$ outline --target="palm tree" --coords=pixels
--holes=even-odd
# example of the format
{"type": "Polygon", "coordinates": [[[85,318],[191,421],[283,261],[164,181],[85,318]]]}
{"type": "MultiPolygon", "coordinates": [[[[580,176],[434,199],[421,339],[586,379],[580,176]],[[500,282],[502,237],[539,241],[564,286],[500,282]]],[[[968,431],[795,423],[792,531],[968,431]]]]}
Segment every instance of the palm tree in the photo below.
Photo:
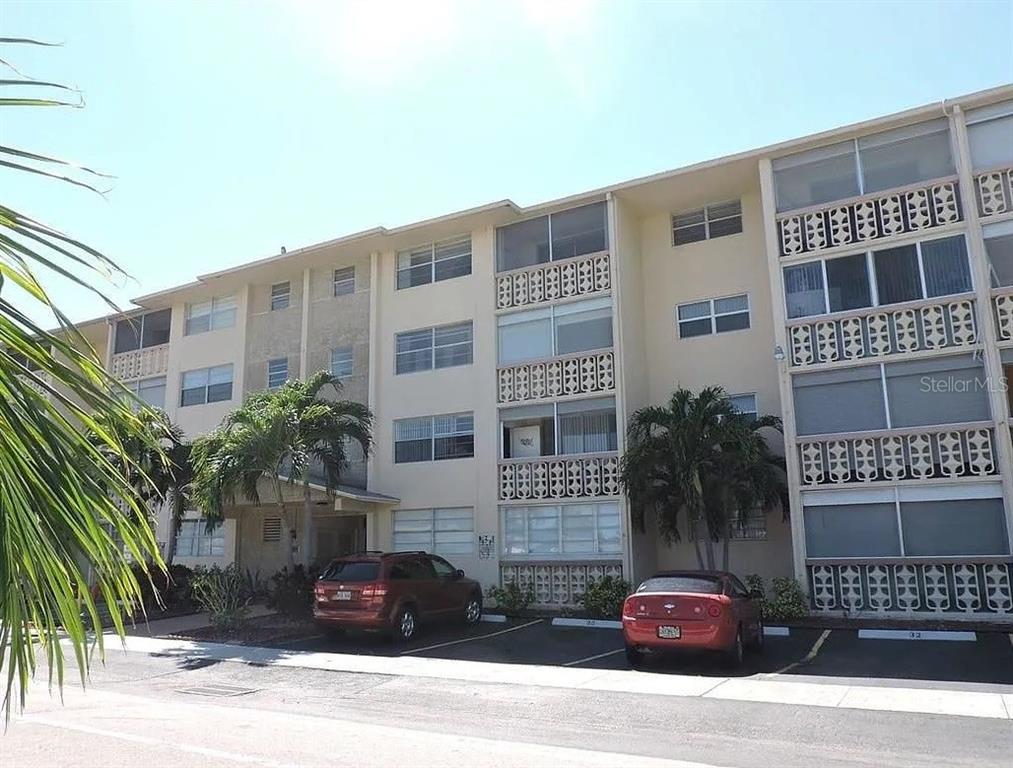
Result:
{"type": "Polygon", "coordinates": [[[647,510],[656,513],[660,536],[669,544],[681,540],[680,520],[706,528],[702,552],[699,537],[691,533],[699,567],[715,568],[714,543],[723,543],[722,566],[728,569],[728,543],[733,526],[744,524],[750,512],[759,508],[765,514],[779,505],[787,516],[787,486],[783,459],[771,451],[760,429],[782,429],[779,418],[768,416],[751,418],[738,413],[720,387],[709,387],[696,394],[682,388],[674,392],[667,406],[647,406],[633,414],[628,430],[628,444],[621,466],[621,482],[629,497],[637,522],[643,530],[647,510]]]}
{"type": "MultiPolygon", "coordinates": [[[[83,685],[90,663],[88,631],[93,631],[102,654],[102,625],[86,574],[91,573],[97,593],[104,597],[117,633],[124,634],[123,616],[132,614],[141,601],[141,590],[130,569],[129,559],[162,567],[143,497],[134,478],[146,476],[125,448],[132,441],[157,451],[159,445],[133,408],[135,401],[105,370],[94,349],[49,296],[41,280],[57,275],[102,297],[93,279],[123,276],[116,264],[93,248],[17,209],[0,203],[0,668],[7,668],[3,704],[7,716],[15,700],[22,706],[40,649],[49,663],[50,677],[62,687],[65,665],[62,643],[71,645],[83,685]]],[[[101,174],[32,152],[0,145],[0,166],[8,172],[57,180],[97,191],[85,178],[101,174]]],[[[77,94],[72,89],[23,77],[0,56],[0,66],[16,74],[0,81],[0,107],[82,107],[80,99],[50,98],[47,94],[77,94]]],[[[34,41],[0,38],[0,46],[41,44],[34,41]]]]}
{"type": "Polygon", "coordinates": [[[365,454],[370,451],[372,417],[367,407],[357,402],[326,399],[320,396],[326,386],[340,392],[340,381],[322,370],[305,382],[288,381],[279,390],[258,392],[248,396],[242,406],[227,417],[221,427],[195,441],[193,449],[194,481],[194,499],[210,520],[222,520],[225,505],[234,504],[239,493],[254,504],[260,504],[259,482],[266,479],[288,534],[286,561],[290,571],[294,564],[292,542],[295,538],[295,526],[283,493],[283,483],[300,482],[303,488],[303,506],[306,520],[312,519],[311,473],[315,465],[323,470],[323,483],[329,493],[335,489],[348,465],[347,449],[350,442],[358,443],[365,454]]]}

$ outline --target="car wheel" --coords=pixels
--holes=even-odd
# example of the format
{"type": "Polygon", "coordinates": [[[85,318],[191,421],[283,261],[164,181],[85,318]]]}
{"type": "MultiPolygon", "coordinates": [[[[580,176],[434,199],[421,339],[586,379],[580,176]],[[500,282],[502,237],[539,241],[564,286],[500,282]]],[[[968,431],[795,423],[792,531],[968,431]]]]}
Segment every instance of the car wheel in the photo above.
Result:
{"type": "Polygon", "coordinates": [[[395,619],[393,630],[393,638],[396,643],[407,643],[415,636],[417,629],[417,618],[414,610],[411,606],[406,606],[399,611],[395,619]]]}
{"type": "Polygon", "coordinates": [[[627,644],[625,647],[625,653],[627,661],[633,670],[642,667],[643,659],[641,652],[634,646],[627,644]]]}
{"type": "Polygon", "coordinates": [[[726,651],[726,660],[729,666],[733,668],[738,668],[742,664],[744,656],[744,649],[741,624],[737,629],[735,639],[733,645],[726,651]]]}
{"type": "Polygon", "coordinates": [[[482,601],[479,595],[473,594],[468,599],[465,609],[464,615],[466,624],[471,625],[478,623],[481,618],[482,612],[482,601]]]}

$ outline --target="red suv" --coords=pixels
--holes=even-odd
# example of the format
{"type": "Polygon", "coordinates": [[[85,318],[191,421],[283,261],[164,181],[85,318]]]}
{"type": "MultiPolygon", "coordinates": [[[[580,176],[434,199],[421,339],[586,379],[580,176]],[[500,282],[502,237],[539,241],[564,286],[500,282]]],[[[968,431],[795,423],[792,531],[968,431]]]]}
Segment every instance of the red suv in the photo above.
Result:
{"type": "Polygon", "coordinates": [[[419,551],[390,553],[370,552],[340,557],[330,563],[315,584],[313,612],[315,623],[331,635],[347,629],[389,632],[395,641],[406,642],[413,638],[421,622],[458,619],[470,624],[478,623],[482,610],[482,594],[480,584],[440,557],[419,551]]]}

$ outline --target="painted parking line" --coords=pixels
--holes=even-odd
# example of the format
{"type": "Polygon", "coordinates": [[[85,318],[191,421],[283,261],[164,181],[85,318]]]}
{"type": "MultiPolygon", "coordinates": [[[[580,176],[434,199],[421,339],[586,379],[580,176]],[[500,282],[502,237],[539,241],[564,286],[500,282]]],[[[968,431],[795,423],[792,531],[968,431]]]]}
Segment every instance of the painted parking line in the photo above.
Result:
{"type": "Polygon", "coordinates": [[[802,659],[792,663],[773,673],[774,674],[782,674],[802,664],[810,662],[815,658],[831,633],[832,630],[827,629],[823,631],[806,656],[802,659]]]}
{"type": "Polygon", "coordinates": [[[621,648],[615,650],[609,651],[573,661],[564,663],[560,666],[569,667],[574,666],[625,652],[625,648],[621,648]]]}
{"type": "Polygon", "coordinates": [[[527,623],[494,632],[459,639],[415,649],[403,651],[400,655],[404,656],[455,645],[493,637],[516,631],[522,629],[541,623],[543,619],[536,619],[527,623]]]}

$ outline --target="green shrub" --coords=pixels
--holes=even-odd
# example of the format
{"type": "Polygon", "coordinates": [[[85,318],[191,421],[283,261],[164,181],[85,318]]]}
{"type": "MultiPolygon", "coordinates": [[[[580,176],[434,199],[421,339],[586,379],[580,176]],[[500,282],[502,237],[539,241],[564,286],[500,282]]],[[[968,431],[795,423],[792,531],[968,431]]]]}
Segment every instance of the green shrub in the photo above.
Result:
{"type": "Polygon", "coordinates": [[[536,599],[530,586],[522,590],[515,580],[511,580],[502,587],[490,586],[487,591],[486,596],[496,601],[497,608],[507,615],[516,615],[524,611],[536,599]]]}
{"type": "Polygon", "coordinates": [[[798,581],[793,578],[774,578],[772,582],[773,597],[765,602],[765,616],[768,620],[779,621],[794,620],[802,618],[808,614],[808,601],[798,581]]]}
{"type": "Polygon", "coordinates": [[[304,618],[309,616],[312,612],[314,584],[318,575],[315,568],[305,569],[300,563],[290,571],[286,567],[272,576],[268,590],[267,605],[276,610],[281,614],[293,618],[304,618]]]}
{"type": "Polygon", "coordinates": [[[623,603],[632,590],[631,584],[622,578],[611,576],[606,576],[600,579],[590,581],[585,592],[580,598],[580,603],[588,615],[594,618],[615,619],[620,618],[623,603]]]}
{"type": "Polygon", "coordinates": [[[769,603],[766,588],[763,580],[761,576],[757,574],[748,574],[745,578],[745,582],[750,591],[756,590],[760,592],[763,596],[760,601],[761,607],[761,615],[766,619],[769,614],[769,603]]]}
{"type": "Polygon", "coordinates": [[[195,568],[189,583],[194,601],[204,610],[208,612],[212,625],[218,627],[233,627],[240,623],[247,611],[249,598],[246,594],[245,580],[237,565],[233,563],[223,569],[217,565],[195,568]]]}

